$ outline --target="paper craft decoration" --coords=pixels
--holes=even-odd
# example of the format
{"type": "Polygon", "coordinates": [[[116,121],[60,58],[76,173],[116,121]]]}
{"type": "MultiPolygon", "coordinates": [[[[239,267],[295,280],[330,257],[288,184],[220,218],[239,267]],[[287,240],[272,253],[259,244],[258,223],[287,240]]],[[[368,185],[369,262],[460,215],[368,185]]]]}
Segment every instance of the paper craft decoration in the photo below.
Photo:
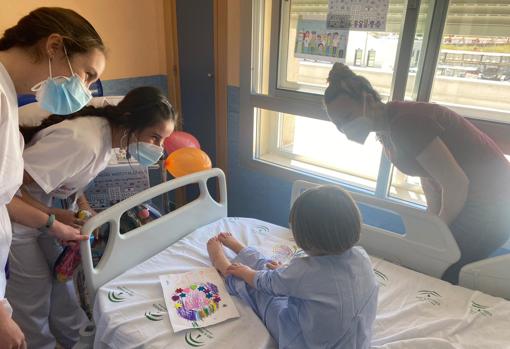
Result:
{"type": "Polygon", "coordinates": [[[385,31],[388,8],[388,0],[329,0],[327,20],[327,29],[346,29],[364,31],[385,31]]]}
{"type": "Polygon", "coordinates": [[[300,17],[298,19],[295,48],[295,57],[320,61],[335,62],[345,62],[348,34],[348,30],[331,30],[327,29],[324,21],[316,20],[307,20],[300,17]]]}
{"type": "Polygon", "coordinates": [[[219,323],[231,318],[239,317],[239,314],[231,298],[225,289],[224,282],[218,273],[215,268],[204,268],[195,271],[179,274],[160,275],[160,280],[163,290],[165,302],[167,307],[171,324],[174,332],[192,328],[204,327],[219,323]]]}

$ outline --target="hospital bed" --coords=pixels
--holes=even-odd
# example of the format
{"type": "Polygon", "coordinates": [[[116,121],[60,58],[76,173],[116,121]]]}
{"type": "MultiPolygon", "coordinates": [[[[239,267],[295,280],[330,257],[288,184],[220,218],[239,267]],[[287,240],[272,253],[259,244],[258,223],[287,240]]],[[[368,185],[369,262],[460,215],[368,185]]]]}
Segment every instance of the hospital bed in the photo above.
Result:
{"type": "MultiPolygon", "coordinates": [[[[270,257],[285,263],[303,253],[296,245],[289,230],[260,220],[227,216],[227,201],[225,177],[221,170],[213,169],[172,180],[142,192],[100,213],[85,224],[83,232],[90,235],[97,227],[109,222],[110,232],[108,245],[100,262],[94,267],[92,262],[90,243],[81,243],[84,272],[94,310],[95,333],[94,348],[272,348],[276,346],[264,326],[248,306],[233,297],[241,317],[209,327],[173,333],[168,317],[158,275],[184,272],[210,266],[205,245],[208,239],[221,231],[229,231],[246,244],[257,247],[270,257]],[[127,209],[165,193],[197,182],[200,193],[198,198],[159,219],[125,234],[119,234],[119,219],[127,209]],[[219,200],[212,199],[206,182],[217,177],[219,185],[219,200]]],[[[510,256],[502,256],[468,265],[462,271],[461,282],[472,289],[452,285],[438,279],[444,270],[459,258],[459,250],[447,227],[437,218],[400,204],[384,201],[361,195],[352,194],[359,204],[399,214],[405,227],[405,234],[397,234],[378,227],[363,225],[360,243],[371,255],[374,271],[380,286],[377,318],[374,325],[372,347],[392,349],[403,348],[510,348],[510,302],[500,297],[510,298],[510,274],[504,270],[510,266],[510,256]]],[[[294,184],[291,202],[304,190],[317,184],[299,181],[294,184]]]]}

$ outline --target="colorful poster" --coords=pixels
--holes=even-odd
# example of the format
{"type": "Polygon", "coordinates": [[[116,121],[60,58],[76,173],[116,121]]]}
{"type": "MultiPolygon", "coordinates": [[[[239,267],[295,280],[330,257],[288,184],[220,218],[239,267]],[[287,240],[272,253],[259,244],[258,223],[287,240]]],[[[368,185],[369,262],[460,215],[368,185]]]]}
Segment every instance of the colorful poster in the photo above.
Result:
{"type": "Polygon", "coordinates": [[[215,268],[203,268],[195,271],[179,274],[160,275],[160,280],[163,290],[165,303],[168,310],[170,320],[174,333],[186,329],[204,327],[219,323],[229,319],[239,317],[239,314],[230,296],[226,290],[222,279],[215,268]]]}
{"type": "Polygon", "coordinates": [[[327,19],[327,29],[346,29],[364,31],[385,31],[389,0],[329,0],[329,5],[327,19]]]}
{"type": "Polygon", "coordinates": [[[325,25],[325,21],[315,20],[305,20],[300,17],[298,20],[295,47],[295,57],[300,58],[322,61],[335,62],[345,62],[345,58],[348,38],[348,31],[344,30],[328,30],[325,25]]]}

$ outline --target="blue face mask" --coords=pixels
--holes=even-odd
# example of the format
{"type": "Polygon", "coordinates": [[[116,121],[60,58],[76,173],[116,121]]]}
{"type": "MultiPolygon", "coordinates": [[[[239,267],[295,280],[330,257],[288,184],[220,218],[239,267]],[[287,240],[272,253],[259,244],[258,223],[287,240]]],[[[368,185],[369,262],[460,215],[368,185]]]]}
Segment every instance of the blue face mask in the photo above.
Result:
{"type": "Polygon", "coordinates": [[[138,142],[129,144],[128,149],[128,154],[138,161],[142,166],[149,166],[154,164],[160,159],[163,154],[163,148],[149,143],[143,142],[138,142]]]}
{"type": "Polygon", "coordinates": [[[71,73],[71,77],[52,77],[51,58],[49,61],[49,78],[39,83],[32,88],[32,91],[36,92],[36,99],[42,108],[53,114],[60,115],[68,115],[80,110],[91,100],[92,96],[90,91],[84,84],[80,77],[74,73],[66,52],[64,47],[64,50],[71,73]]]}

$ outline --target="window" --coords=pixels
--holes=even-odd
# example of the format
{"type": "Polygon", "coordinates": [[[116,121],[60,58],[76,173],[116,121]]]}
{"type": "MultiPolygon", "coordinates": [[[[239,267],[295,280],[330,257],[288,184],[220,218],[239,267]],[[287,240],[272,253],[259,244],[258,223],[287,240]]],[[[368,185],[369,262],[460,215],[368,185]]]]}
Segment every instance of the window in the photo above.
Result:
{"type": "Polygon", "coordinates": [[[354,65],[356,66],[360,66],[362,65],[363,51],[362,49],[357,49],[355,50],[354,65]]]}
{"type": "Polygon", "coordinates": [[[418,64],[420,54],[420,50],[418,49],[413,49],[412,57],[411,61],[411,65],[409,65],[413,68],[416,68],[418,64]]]}
{"type": "Polygon", "coordinates": [[[376,51],[372,49],[368,51],[367,64],[368,67],[374,67],[375,65],[375,63],[376,51]]]}
{"type": "MultiPolygon", "coordinates": [[[[486,10],[493,13],[497,7],[471,5],[463,1],[450,0],[449,16],[444,18],[445,3],[438,0],[422,0],[418,9],[412,8],[412,3],[405,0],[390,0],[385,31],[350,30],[347,34],[326,28],[328,0],[252,0],[251,56],[246,55],[242,69],[250,72],[252,87],[242,105],[245,111],[241,126],[251,137],[245,141],[244,153],[252,166],[269,171],[277,171],[285,175],[291,173],[298,178],[313,176],[341,182],[381,197],[398,199],[421,205],[426,204],[419,178],[410,177],[393,168],[382,152],[382,147],[374,135],[370,136],[365,145],[361,146],[349,141],[329,122],[322,103],[322,95],[327,84],[327,76],[334,62],[341,61],[369,80],[386,102],[392,98],[427,101],[430,97],[434,101],[447,104],[464,115],[479,103],[491,118],[506,116],[505,112],[480,93],[480,89],[493,87],[510,88],[510,53],[504,51],[510,47],[509,35],[503,35],[504,28],[487,27],[482,21],[476,25],[476,11],[486,10]],[[431,30],[434,17],[439,15],[446,24],[443,36],[431,30]],[[470,84],[473,90],[469,92],[480,96],[466,98],[459,93],[470,84]],[[482,27],[484,36],[470,35],[482,27]],[[434,78],[424,79],[426,68],[434,78]],[[413,27],[417,29],[414,37],[407,34],[413,27]],[[397,59],[401,54],[407,55],[408,61],[397,59]],[[490,35],[490,30],[497,30],[498,34],[490,35]],[[481,49],[468,48],[474,45],[481,49]]],[[[510,103],[499,95],[500,104],[510,103]]]]}
{"type": "Polygon", "coordinates": [[[300,171],[311,172],[319,176],[342,181],[371,191],[375,190],[380,162],[381,144],[376,140],[375,135],[370,135],[365,145],[362,146],[347,140],[344,135],[339,132],[333,124],[327,121],[320,120],[261,109],[256,110],[259,121],[259,129],[257,133],[261,137],[270,137],[265,139],[259,139],[257,152],[260,159],[269,162],[277,163],[283,166],[296,169],[300,171]]]}
{"type": "Polygon", "coordinates": [[[466,116],[506,122],[510,122],[510,63],[510,34],[508,1],[491,1],[490,5],[485,5],[481,2],[469,2],[458,0],[450,0],[443,37],[441,44],[441,55],[446,55],[446,60],[439,60],[432,89],[431,100],[451,107],[466,116]]]}
{"type": "Polygon", "coordinates": [[[399,40],[399,34],[402,26],[406,0],[390,0],[389,4],[386,31],[371,31],[355,30],[347,31],[327,29],[326,24],[328,9],[328,0],[293,0],[282,1],[281,14],[279,62],[277,89],[322,94],[327,85],[326,79],[332,64],[336,61],[342,61],[351,66],[361,67],[355,70],[375,83],[383,95],[389,96],[399,40]],[[375,51],[380,52],[376,60],[368,60],[368,51],[375,51]],[[374,71],[362,69],[367,67],[378,68],[374,71]]]}

